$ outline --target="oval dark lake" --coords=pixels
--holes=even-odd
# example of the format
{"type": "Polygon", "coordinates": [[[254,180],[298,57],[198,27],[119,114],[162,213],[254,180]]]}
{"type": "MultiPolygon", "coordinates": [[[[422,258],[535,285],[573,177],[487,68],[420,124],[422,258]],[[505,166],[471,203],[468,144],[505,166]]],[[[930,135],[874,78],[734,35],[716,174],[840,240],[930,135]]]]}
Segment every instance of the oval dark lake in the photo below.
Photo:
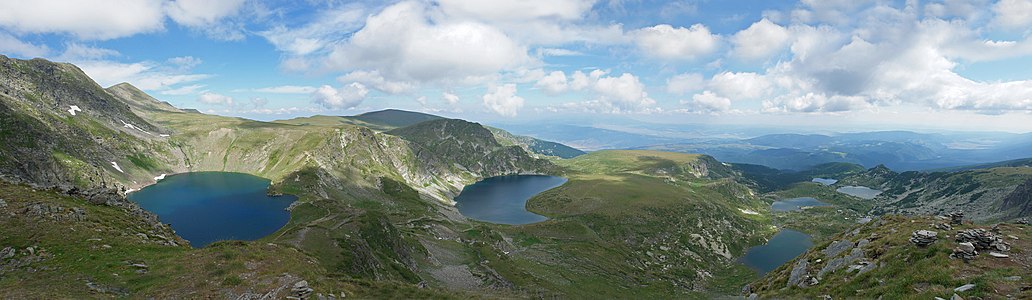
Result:
{"type": "Polygon", "coordinates": [[[771,210],[781,212],[798,210],[803,207],[810,206],[829,206],[830,204],[821,201],[815,198],[809,197],[802,197],[798,198],[786,199],[773,202],[771,206],[771,210]]]}
{"type": "Polygon", "coordinates": [[[168,224],[194,247],[202,247],[219,240],[254,240],[271,234],[286,224],[291,215],[285,209],[298,198],[292,195],[270,196],[266,194],[271,181],[263,178],[241,173],[217,172],[196,172],[169,176],[155,184],[129,194],[128,199],[137,203],[143,208],[158,215],[162,222],[168,224]]]}
{"type": "Polygon", "coordinates": [[[548,218],[526,210],[526,202],[537,194],[564,184],[568,180],[562,177],[538,175],[512,175],[487,178],[465,187],[461,193],[453,199],[457,202],[456,206],[461,214],[472,219],[494,223],[516,225],[534,223],[544,221],[548,218]]]}
{"type": "Polygon", "coordinates": [[[757,271],[762,275],[776,269],[785,263],[804,253],[813,245],[810,235],[795,230],[787,229],[783,229],[764,245],[756,246],[748,249],[746,255],[739,260],[749,267],[757,271]]]}

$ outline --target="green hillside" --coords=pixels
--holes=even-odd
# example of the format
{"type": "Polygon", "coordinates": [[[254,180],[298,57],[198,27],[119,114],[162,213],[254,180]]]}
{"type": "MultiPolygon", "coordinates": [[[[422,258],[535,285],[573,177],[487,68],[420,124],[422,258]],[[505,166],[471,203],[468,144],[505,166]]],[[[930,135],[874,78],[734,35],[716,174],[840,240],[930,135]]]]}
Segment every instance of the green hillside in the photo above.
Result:
{"type": "MultiPolygon", "coordinates": [[[[201,249],[183,248],[130,250],[133,257],[93,253],[105,268],[126,268],[119,261],[145,260],[153,276],[178,280],[153,282],[93,267],[91,261],[28,262],[29,270],[45,266],[68,272],[75,280],[50,281],[41,277],[15,291],[0,288],[2,296],[99,295],[106,293],[132,297],[180,295],[192,289],[204,289],[204,295],[243,295],[244,291],[262,293],[305,279],[318,291],[375,296],[429,295],[437,289],[456,296],[466,292],[499,297],[542,295],[581,297],[603,293],[615,296],[701,296],[718,286],[732,286],[745,282],[743,277],[713,278],[712,274],[738,274],[742,267],[732,259],[771,233],[768,217],[741,212],[762,211],[764,204],[734,180],[735,172],[710,157],[656,152],[598,152],[570,160],[534,158],[542,154],[532,145],[508,133],[461,120],[438,119],[390,129],[403,123],[380,114],[377,118],[313,117],[271,123],[209,115],[168,106],[125,83],[103,90],[72,65],[4,59],[5,80],[0,108],[3,117],[0,172],[6,180],[66,191],[107,191],[106,197],[80,193],[56,200],[114,214],[133,205],[125,201],[122,192],[151,184],[157,175],[201,171],[229,171],[256,175],[272,180],[271,193],[288,193],[299,196],[286,227],[256,242],[223,242],[201,249]],[[529,209],[550,217],[550,221],[524,226],[504,226],[471,221],[457,214],[451,200],[463,187],[485,177],[520,173],[564,175],[571,181],[530,201],[529,209]],[[85,103],[74,117],[63,107],[69,103],[85,103]],[[82,279],[98,284],[92,290],[82,279]],[[63,80],[54,83],[48,72],[63,80]],[[418,286],[429,286],[431,290],[413,290],[418,286]],[[83,203],[88,198],[101,205],[83,203]]],[[[29,222],[13,221],[2,227],[3,246],[23,248],[32,242],[56,250],[60,240],[87,240],[93,237],[60,235],[90,232],[64,223],[29,228],[29,222]]],[[[132,238],[130,229],[149,226],[144,220],[100,221],[132,238]]],[[[153,222],[151,214],[133,207],[132,213],[153,222]]],[[[14,211],[14,221],[32,217],[18,209],[14,211]]],[[[5,190],[0,198],[14,199],[19,192],[5,190]]],[[[89,257],[86,253],[66,251],[64,257],[89,257]]],[[[388,115],[409,118],[413,115],[392,110],[388,115]]],[[[20,199],[9,201],[8,207],[24,206],[20,199]]]]}
{"type": "MultiPolygon", "coordinates": [[[[1001,267],[985,275],[965,274],[968,267],[948,261],[946,271],[930,267],[942,263],[942,245],[931,252],[913,252],[900,245],[898,232],[929,224],[926,219],[885,218],[860,230],[879,233],[888,248],[870,250],[869,258],[892,257],[876,280],[896,275],[897,261],[914,262],[929,271],[953,272],[958,279],[922,278],[873,288],[870,277],[834,277],[825,288],[803,290],[775,288],[784,277],[784,267],[764,279],[737,261],[750,247],[762,244],[781,228],[795,228],[813,236],[820,250],[870,213],[938,213],[947,209],[964,209],[976,221],[1019,218],[1031,211],[1032,170],[1015,167],[947,173],[896,173],[882,166],[866,170],[850,164],[824,164],[802,172],[785,172],[757,166],[724,164],[711,156],[642,150],[582,152],[562,145],[516,135],[468,121],[390,110],[349,117],[318,116],[271,122],[211,115],[172,107],[125,83],[102,89],[75,66],[39,60],[2,59],[0,65],[0,193],[0,298],[223,298],[288,297],[302,280],[317,294],[367,298],[622,298],[711,298],[740,294],[744,284],[760,279],[751,289],[767,297],[819,296],[818,291],[844,297],[864,297],[876,292],[894,296],[917,284],[921,295],[941,295],[944,287],[967,280],[992,285],[997,289],[977,288],[971,295],[1001,295],[995,290],[1014,290],[998,279],[1020,273],[1001,267]],[[297,195],[286,226],[257,241],[225,241],[194,250],[153,215],[125,199],[124,194],[154,183],[158,175],[204,171],[240,172],[271,179],[270,192],[297,195]],[[466,186],[485,178],[513,174],[543,174],[567,177],[567,183],[531,198],[526,209],[549,218],[539,223],[514,226],[471,221],[457,211],[453,198],[466,186]],[[814,197],[833,205],[794,212],[771,212],[771,201],[794,197],[814,197]],[[850,183],[886,189],[886,196],[866,202],[834,191],[850,183]],[[833,187],[807,182],[814,176],[842,179],[833,187]],[[914,261],[915,254],[934,260],[914,261]]],[[[1015,259],[1025,259],[1017,246],[1015,259]]],[[[1006,225],[1005,232],[1024,228],[1006,225]]]]}
{"type": "Polygon", "coordinates": [[[1026,185],[1032,180],[1032,167],[1000,167],[953,172],[933,172],[929,173],[913,171],[898,173],[883,167],[876,167],[869,170],[846,177],[835,185],[859,185],[879,189],[885,191],[874,200],[879,203],[876,213],[939,215],[955,211],[965,211],[972,220],[985,222],[1004,221],[1031,216],[1032,211],[1023,209],[1025,203],[1005,203],[1005,199],[1024,199],[1019,186],[1026,185]]]}

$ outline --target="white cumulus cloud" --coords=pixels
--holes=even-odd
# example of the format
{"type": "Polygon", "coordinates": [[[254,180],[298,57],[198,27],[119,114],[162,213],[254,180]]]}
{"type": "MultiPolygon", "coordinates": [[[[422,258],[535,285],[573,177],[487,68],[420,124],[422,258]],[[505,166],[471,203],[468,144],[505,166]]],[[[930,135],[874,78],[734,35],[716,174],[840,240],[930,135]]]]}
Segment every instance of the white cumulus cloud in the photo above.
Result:
{"type": "Polygon", "coordinates": [[[234,100],[232,97],[220,94],[209,92],[204,92],[198,97],[198,101],[206,104],[231,106],[234,104],[234,100]]]}
{"type": "Polygon", "coordinates": [[[80,39],[95,39],[104,40],[163,30],[164,14],[161,0],[104,0],[86,1],[40,0],[27,1],[19,0],[0,0],[0,26],[18,33],[60,33],[72,35],[80,39]]]}
{"type": "Polygon", "coordinates": [[[701,89],[705,86],[705,80],[702,74],[696,73],[686,73],[673,76],[667,80],[667,92],[673,94],[681,95],[701,89]]]}
{"type": "Polygon", "coordinates": [[[742,58],[751,60],[768,58],[773,54],[783,50],[790,38],[790,33],[787,29],[764,18],[760,21],[753,24],[746,29],[738,32],[731,38],[731,42],[734,46],[733,53],[742,58]]]}
{"type": "Polygon", "coordinates": [[[522,97],[516,96],[517,88],[515,84],[505,84],[503,85],[490,87],[487,93],[482,97],[484,106],[494,113],[508,117],[515,117],[523,106],[525,101],[522,97]]]}
{"type": "Polygon", "coordinates": [[[510,39],[505,33],[493,27],[473,21],[435,22],[428,15],[429,6],[420,2],[402,2],[386,8],[379,13],[369,17],[362,29],[354,33],[348,41],[335,47],[328,58],[329,68],[345,70],[376,72],[388,81],[397,82],[417,81],[422,82],[448,81],[461,82],[476,81],[506,70],[513,70],[531,60],[527,53],[527,48],[510,39]]]}
{"type": "Polygon", "coordinates": [[[320,87],[312,94],[312,98],[315,103],[329,109],[346,109],[358,106],[365,98],[369,91],[366,86],[360,83],[351,83],[338,89],[328,85],[324,85],[320,87]]]}
{"type": "Polygon", "coordinates": [[[717,95],[710,91],[705,91],[702,93],[693,95],[691,101],[683,100],[680,102],[683,104],[690,105],[696,112],[705,112],[716,113],[725,112],[731,109],[731,99],[717,95]]]}
{"type": "Polygon", "coordinates": [[[442,94],[442,98],[444,99],[446,103],[452,106],[457,106],[461,98],[457,95],[449,92],[443,92],[442,94]]]}
{"type": "Polygon", "coordinates": [[[4,32],[0,32],[0,52],[12,54],[24,57],[39,57],[47,55],[50,51],[46,45],[37,45],[30,43],[24,42],[17,38],[4,32]]]}
{"type": "Polygon", "coordinates": [[[1008,28],[1023,29],[1027,30],[1029,26],[1032,26],[1032,0],[1001,0],[993,6],[992,9],[996,14],[995,22],[1000,25],[1008,28]]]}
{"type": "Polygon", "coordinates": [[[711,33],[705,25],[695,24],[688,28],[680,27],[675,28],[667,24],[656,25],[656,26],[643,28],[633,32],[638,48],[647,55],[668,60],[692,60],[713,53],[719,46],[719,37],[711,33]]]}
{"type": "Polygon", "coordinates": [[[543,77],[536,82],[535,86],[540,88],[548,94],[553,95],[565,92],[569,89],[568,82],[567,78],[564,72],[560,71],[554,71],[543,77]]]}

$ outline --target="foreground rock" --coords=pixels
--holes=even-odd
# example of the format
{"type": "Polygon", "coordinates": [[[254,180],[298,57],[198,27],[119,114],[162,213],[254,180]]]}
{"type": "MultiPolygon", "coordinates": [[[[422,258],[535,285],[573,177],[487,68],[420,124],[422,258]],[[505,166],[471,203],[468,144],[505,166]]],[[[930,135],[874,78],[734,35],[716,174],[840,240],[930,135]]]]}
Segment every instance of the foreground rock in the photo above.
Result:
{"type": "Polygon", "coordinates": [[[933,243],[937,240],[937,232],[933,231],[925,230],[919,230],[914,232],[909,240],[912,243],[920,247],[925,247],[933,243]]]}
{"type": "Polygon", "coordinates": [[[978,253],[975,246],[969,242],[962,242],[955,248],[950,256],[952,258],[962,259],[968,261],[976,257],[978,253]]]}
{"type": "Polygon", "coordinates": [[[950,218],[952,226],[953,225],[961,225],[963,224],[964,212],[960,211],[959,211],[951,213],[946,215],[950,218]]]}
{"type": "Polygon", "coordinates": [[[998,235],[985,229],[977,228],[979,229],[974,229],[964,230],[957,233],[956,240],[958,242],[969,242],[974,245],[975,249],[982,251],[988,250],[1009,251],[1011,247],[998,235]]]}

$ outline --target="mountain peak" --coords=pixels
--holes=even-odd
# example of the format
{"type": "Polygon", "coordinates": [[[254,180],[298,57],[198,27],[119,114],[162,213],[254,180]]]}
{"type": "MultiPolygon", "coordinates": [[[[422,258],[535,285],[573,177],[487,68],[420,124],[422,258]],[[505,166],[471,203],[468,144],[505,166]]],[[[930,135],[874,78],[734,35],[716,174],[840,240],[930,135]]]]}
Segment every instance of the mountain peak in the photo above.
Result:
{"type": "Polygon", "coordinates": [[[140,89],[127,82],[123,82],[104,89],[109,93],[132,107],[133,109],[140,110],[158,110],[175,112],[182,111],[168,103],[154,98],[140,89]]]}
{"type": "Polygon", "coordinates": [[[384,110],[369,112],[358,115],[350,118],[365,122],[388,127],[400,128],[413,125],[427,121],[445,119],[444,117],[424,113],[408,111],[396,109],[386,109],[384,110]]]}

